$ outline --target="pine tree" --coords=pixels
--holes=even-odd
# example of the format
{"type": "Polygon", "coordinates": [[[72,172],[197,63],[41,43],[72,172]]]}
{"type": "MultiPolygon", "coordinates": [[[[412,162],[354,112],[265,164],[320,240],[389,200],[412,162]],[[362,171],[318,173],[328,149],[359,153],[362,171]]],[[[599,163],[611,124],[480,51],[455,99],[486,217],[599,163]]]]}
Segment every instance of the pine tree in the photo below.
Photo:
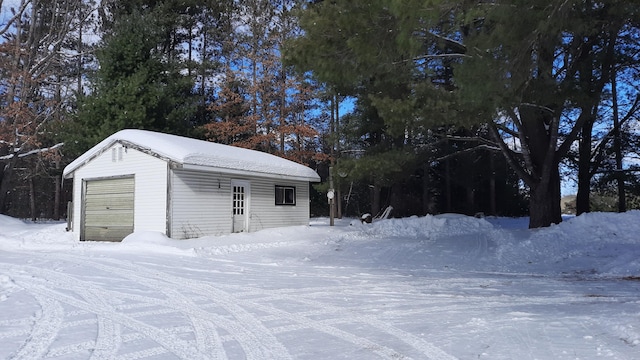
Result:
{"type": "MultiPolygon", "coordinates": [[[[500,145],[511,164],[530,189],[530,227],[538,227],[560,222],[560,176],[558,166],[580,134],[581,160],[578,171],[581,179],[589,172],[591,153],[591,134],[605,86],[611,79],[611,64],[616,60],[613,44],[623,23],[637,21],[637,9],[622,2],[608,1],[600,3],[580,2],[535,1],[524,7],[509,3],[494,7],[473,6],[466,21],[468,31],[465,42],[472,51],[459,68],[457,75],[464,99],[494,117],[492,129],[497,137],[516,136],[520,139],[520,150],[516,153],[501,140],[500,145]]],[[[589,180],[580,187],[588,192],[589,180]]]]}
{"type": "MultiPolygon", "coordinates": [[[[358,158],[339,160],[355,180],[366,181],[372,189],[371,213],[377,213],[383,205],[382,193],[388,187],[399,198],[401,190],[397,184],[415,171],[416,167],[423,168],[416,156],[421,140],[429,138],[429,128],[447,119],[447,103],[453,100],[447,86],[446,73],[451,67],[446,66],[449,42],[444,37],[434,37],[424,41],[426,46],[439,53],[432,58],[413,59],[422,48],[402,33],[407,16],[397,16],[397,11],[413,14],[410,6],[403,7],[403,3],[383,1],[340,1],[336,2],[321,2],[308,6],[301,14],[300,22],[304,32],[303,36],[291,42],[286,56],[302,73],[311,70],[316,78],[343,95],[356,97],[356,115],[348,126],[356,132],[350,135],[360,139],[356,149],[346,149],[361,151],[358,158]],[[436,44],[436,38],[443,44],[436,44]]],[[[419,208],[426,209],[430,206],[424,204],[419,208]]],[[[419,196],[427,201],[428,196],[419,196]]]]}
{"type": "Polygon", "coordinates": [[[292,45],[290,55],[304,72],[310,70],[320,79],[361,100],[367,98],[375,116],[368,116],[369,121],[380,118],[378,131],[373,132],[386,152],[417,145],[414,139],[427,139],[428,130],[439,124],[464,125],[489,124],[495,143],[486,142],[483,146],[500,150],[517,174],[530,187],[530,227],[547,226],[561,221],[559,164],[582,130],[586,135],[611,74],[608,65],[615,57],[608,44],[615,40],[621,26],[637,27],[638,21],[637,7],[620,1],[591,2],[540,0],[525,4],[515,1],[498,3],[438,1],[377,1],[323,1],[308,6],[300,18],[305,35],[292,45]],[[518,150],[506,142],[518,138],[518,150]]]}
{"type": "Polygon", "coordinates": [[[282,52],[283,43],[297,34],[298,27],[290,11],[299,1],[252,0],[236,4],[230,8],[232,14],[227,14],[229,23],[235,28],[222,43],[220,51],[220,65],[224,71],[219,82],[213,84],[211,103],[207,108],[213,116],[205,126],[205,138],[272,153],[303,163],[311,163],[317,152],[313,140],[317,132],[307,123],[312,105],[312,84],[283,63],[282,52]],[[231,117],[227,110],[234,110],[231,117]]]}
{"type": "Polygon", "coordinates": [[[246,89],[246,85],[240,80],[235,77],[235,73],[230,69],[228,69],[222,87],[210,107],[213,119],[208,123],[203,125],[204,135],[207,140],[213,141],[219,143],[247,148],[252,148],[257,145],[254,143],[255,137],[254,126],[248,115],[250,108],[247,102],[246,89]]]}
{"type": "Polygon", "coordinates": [[[79,124],[88,132],[80,136],[90,145],[119,130],[126,128],[136,128],[183,134],[188,130],[195,112],[194,80],[181,72],[186,66],[181,56],[183,39],[174,35],[181,29],[180,14],[185,10],[183,6],[166,8],[170,5],[161,4],[156,7],[145,7],[122,14],[113,20],[112,28],[105,35],[97,52],[97,59],[100,64],[94,80],[94,87],[89,95],[82,99],[78,115],[79,124]]]}

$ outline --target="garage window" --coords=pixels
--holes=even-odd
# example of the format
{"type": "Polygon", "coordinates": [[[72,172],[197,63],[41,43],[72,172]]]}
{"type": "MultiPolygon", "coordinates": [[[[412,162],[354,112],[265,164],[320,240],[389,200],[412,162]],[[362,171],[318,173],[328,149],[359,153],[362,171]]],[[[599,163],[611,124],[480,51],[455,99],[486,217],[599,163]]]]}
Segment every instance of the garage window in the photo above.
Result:
{"type": "Polygon", "coordinates": [[[283,205],[296,206],[296,188],[292,186],[283,186],[275,185],[275,205],[283,205]]]}

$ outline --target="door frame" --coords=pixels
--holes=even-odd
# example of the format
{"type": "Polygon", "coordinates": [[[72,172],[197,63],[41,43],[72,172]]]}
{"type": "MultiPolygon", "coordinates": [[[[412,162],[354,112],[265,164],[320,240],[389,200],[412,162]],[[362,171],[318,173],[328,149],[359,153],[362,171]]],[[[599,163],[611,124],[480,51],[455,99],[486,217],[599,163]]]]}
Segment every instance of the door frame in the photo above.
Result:
{"type": "Polygon", "coordinates": [[[250,181],[246,180],[236,179],[231,179],[231,186],[230,188],[231,192],[230,196],[231,208],[231,232],[248,232],[250,227],[249,220],[250,220],[251,186],[250,181]],[[234,206],[235,208],[234,199],[234,186],[244,187],[244,193],[244,228],[240,231],[236,231],[234,224],[234,206]]]}

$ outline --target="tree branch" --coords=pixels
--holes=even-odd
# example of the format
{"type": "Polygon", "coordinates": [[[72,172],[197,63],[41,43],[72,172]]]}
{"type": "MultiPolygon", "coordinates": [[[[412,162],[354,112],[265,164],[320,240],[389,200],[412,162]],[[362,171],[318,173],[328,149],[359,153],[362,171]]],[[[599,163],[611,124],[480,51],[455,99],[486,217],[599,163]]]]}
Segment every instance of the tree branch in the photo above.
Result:
{"type": "Polygon", "coordinates": [[[535,184],[533,177],[523,168],[516,158],[514,153],[504,142],[499,133],[497,126],[494,122],[489,122],[489,128],[495,138],[498,145],[505,158],[509,164],[514,170],[521,179],[529,186],[531,186],[535,184]]]}
{"type": "Polygon", "coordinates": [[[455,53],[451,53],[447,54],[439,54],[423,55],[414,57],[410,59],[406,59],[398,61],[393,62],[392,64],[395,65],[403,63],[406,63],[410,61],[426,60],[430,59],[447,58],[461,58],[463,57],[470,58],[470,56],[465,54],[455,53]]]}
{"type": "MultiPolygon", "coordinates": [[[[15,13],[8,21],[0,30],[0,37],[4,34],[10,29],[14,22],[21,18],[21,17],[29,4],[30,4],[31,0],[25,0],[27,1],[22,1],[20,6],[19,8],[15,13]]],[[[0,0],[0,7],[1,9],[3,4],[0,0]]]]}
{"type": "Polygon", "coordinates": [[[28,156],[42,153],[57,149],[65,145],[63,144],[65,143],[59,143],[50,147],[42,148],[35,149],[24,153],[13,153],[8,155],[2,156],[0,156],[0,161],[8,160],[13,158],[17,156],[18,158],[22,158],[28,156]]]}
{"type": "Polygon", "coordinates": [[[543,189],[548,187],[550,183],[551,177],[551,173],[553,169],[557,169],[557,165],[554,160],[557,158],[556,150],[559,134],[559,116],[553,116],[550,124],[549,125],[549,143],[546,152],[544,160],[543,160],[541,177],[539,187],[540,185],[543,189]]]}
{"type": "Polygon", "coordinates": [[[501,151],[500,147],[496,146],[492,146],[487,144],[481,144],[474,147],[454,152],[441,157],[435,159],[436,161],[440,161],[455,157],[466,153],[474,152],[478,150],[488,150],[492,151],[499,152],[501,151]]]}
{"type": "Polygon", "coordinates": [[[604,151],[610,139],[613,139],[613,133],[621,128],[623,124],[624,124],[635,116],[635,112],[640,108],[640,94],[637,94],[635,99],[631,107],[627,113],[618,123],[617,127],[612,127],[603,138],[601,142],[597,146],[592,156],[591,160],[593,164],[593,171],[590,171],[591,175],[594,175],[604,160],[604,151]]]}
{"type": "Polygon", "coordinates": [[[534,168],[529,147],[527,140],[529,137],[527,130],[523,125],[518,115],[513,108],[507,108],[506,111],[509,116],[512,120],[516,126],[517,130],[518,139],[520,140],[520,144],[522,151],[522,155],[525,162],[525,166],[529,169],[533,169],[534,168]]]}

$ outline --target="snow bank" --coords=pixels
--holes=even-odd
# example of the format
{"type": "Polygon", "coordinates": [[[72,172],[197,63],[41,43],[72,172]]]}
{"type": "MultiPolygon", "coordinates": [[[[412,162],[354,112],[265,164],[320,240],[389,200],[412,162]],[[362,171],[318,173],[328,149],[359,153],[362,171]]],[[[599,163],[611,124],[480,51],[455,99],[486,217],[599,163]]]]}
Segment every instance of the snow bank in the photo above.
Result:
{"type": "Polygon", "coordinates": [[[21,220],[10,217],[4,215],[0,215],[0,228],[6,230],[10,228],[17,228],[22,226],[25,225],[25,222],[21,220]]]}
{"type": "Polygon", "coordinates": [[[312,219],[311,225],[267,230],[256,232],[186,240],[175,240],[154,232],[135,232],[119,243],[76,242],[62,223],[44,224],[32,224],[0,215],[0,249],[35,250],[41,251],[66,249],[101,250],[131,252],[151,252],[187,256],[212,257],[259,251],[265,258],[285,256],[291,260],[340,261],[347,259],[354,264],[366,264],[372,262],[382,266],[414,268],[456,269],[466,271],[518,273],[569,276],[591,276],[633,278],[640,275],[640,211],[631,211],[623,214],[607,213],[593,213],[571,218],[560,224],[546,228],[529,230],[522,219],[492,218],[481,219],[454,214],[381,220],[370,224],[362,224],[357,220],[339,220],[334,227],[328,227],[328,219],[312,219]]]}
{"type": "Polygon", "coordinates": [[[195,251],[191,248],[180,248],[180,240],[175,240],[168,237],[164,234],[160,232],[150,231],[139,231],[131,234],[124,238],[121,243],[117,244],[116,245],[123,250],[135,250],[159,253],[182,255],[195,256],[195,251]]]}
{"type": "Polygon", "coordinates": [[[442,214],[440,215],[429,215],[422,217],[415,217],[395,219],[388,219],[375,222],[370,225],[366,224],[361,227],[366,235],[380,237],[409,237],[425,239],[437,237],[451,236],[489,231],[493,229],[493,226],[485,220],[458,214],[442,214]]]}
{"type": "Polygon", "coordinates": [[[48,222],[36,223],[24,221],[3,215],[0,215],[0,250],[11,250],[30,249],[37,250],[73,248],[79,245],[73,238],[72,234],[66,231],[66,223],[60,222],[48,222]]]}
{"type": "Polygon", "coordinates": [[[637,276],[640,272],[640,240],[637,234],[640,234],[640,211],[630,211],[622,214],[612,213],[590,213],[568,219],[559,225],[522,232],[517,236],[513,232],[507,236],[497,237],[498,241],[497,255],[504,265],[513,268],[517,264],[528,264],[528,268],[543,273],[556,272],[560,271],[564,274],[614,276],[637,276]]]}

